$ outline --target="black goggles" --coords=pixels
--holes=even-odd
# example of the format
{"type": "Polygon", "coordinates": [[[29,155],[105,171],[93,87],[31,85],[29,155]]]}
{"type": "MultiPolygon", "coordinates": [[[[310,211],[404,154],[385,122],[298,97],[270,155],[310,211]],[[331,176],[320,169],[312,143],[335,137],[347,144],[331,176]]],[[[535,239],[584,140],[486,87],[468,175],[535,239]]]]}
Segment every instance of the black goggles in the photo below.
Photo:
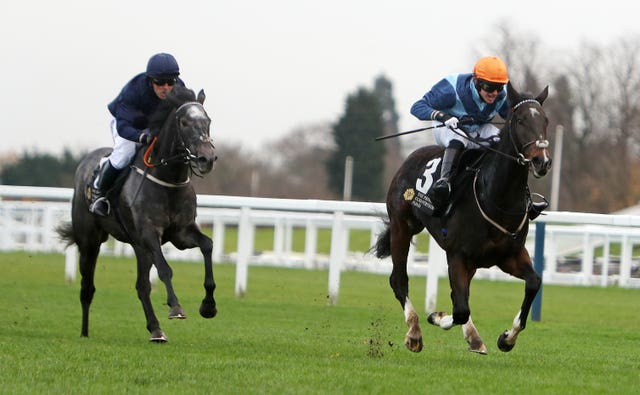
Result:
{"type": "Polygon", "coordinates": [[[482,80],[478,83],[479,88],[485,91],[486,92],[491,93],[495,91],[502,91],[504,87],[504,84],[500,83],[494,83],[482,80]]]}
{"type": "Polygon", "coordinates": [[[151,78],[152,83],[158,86],[162,86],[167,85],[172,86],[176,84],[177,80],[177,78],[173,77],[169,78],[151,78]]]}

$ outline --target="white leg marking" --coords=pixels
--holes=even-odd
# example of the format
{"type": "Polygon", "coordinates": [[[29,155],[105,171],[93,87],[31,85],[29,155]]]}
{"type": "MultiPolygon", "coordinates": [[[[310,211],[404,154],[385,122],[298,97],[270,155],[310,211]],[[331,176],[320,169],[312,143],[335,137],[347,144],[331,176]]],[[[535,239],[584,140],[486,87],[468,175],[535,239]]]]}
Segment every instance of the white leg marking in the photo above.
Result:
{"type": "Polygon", "coordinates": [[[415,314],[415,310],[411,302],[408,297],[405,300],[404,308],[405,322],[408,323],[410,315],[413,313],[415,314]]]}
{"type": "Polygon", "coordinates": [[[520,312],[518,312],[518,313],[514,319],[512,329],[506,331],[506,337],[505,341],[509,344],[511,345],[515,344],[518,335],[521,331],[522,330],[520,324],[520,312]]]}
{"type": "Polygon", "coordinates": [[[433,323],[441,328],[446,330],[450,329],[453,325],[453,316],[451,315],[444,315],[444,313],[432,313],[430,316],[433,321],[433,323]]]}

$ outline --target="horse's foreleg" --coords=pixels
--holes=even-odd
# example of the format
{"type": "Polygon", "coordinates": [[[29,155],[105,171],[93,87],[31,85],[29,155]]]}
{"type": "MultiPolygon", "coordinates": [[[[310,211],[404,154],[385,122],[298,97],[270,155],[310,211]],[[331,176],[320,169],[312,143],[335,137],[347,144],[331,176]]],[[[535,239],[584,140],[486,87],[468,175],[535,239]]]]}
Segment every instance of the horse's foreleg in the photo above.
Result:
{"type": "Polygon", "coordinates": [[[423,347],[422,335],[419,323],[418,315],[413,306],[408,296],[408,289],[407,258],[412,236],[405,222],[398,225],[398,221],[392,221],[390,225],[391,227],[391,243],[390,247],[393,264],[393,269],[389,281],[395,296],[402,306],[406,323],[409,328],[405,338],[405,346],[413,352],[420,352],[423,347]]]}
{"type": "Polygon", "coordinates": [[[216,286],[213,274],[212,261],[212,252],[213,244],[211,239],[207,236],[199,232],[198,243],[204,259],[205,278],[204,280],[205,296],[201,303],[199,310],[200,315],[205,318],[212,318],[216,316],[217,312],[216,303],[213,295],[216,286]]]}
{"type": "Polygon", "coordinates": [[[525,329],[527,320],[531,306],[541,284],[540,276],[534,270],[527,250],[523,247],[518,259],[507,260],[504,264],[500,266],[502,270],[525,281],[525,295],[520,310],[513,321],[512,328],[502,333],[497,340],[497,344],[500,350],[506,352],[510,351],[515,345],[518,336],[521,331],[525,329]]]}
{"type": "Polygon", "coordinates": [[[205,318],[213,318],[217,313],[216,303],[213,295],[216,285],[214,280],[212,264],[212,254],[213,244],[212,240],[201,232],[195,223],[192,223],[185,227],[175,234],[171,241],[176,247],[182,250],[198,246],[199,247],[204,259],[205,278],[204,280],[205,296],[200,306],[199,311],[200,315],[205,318]]]}
{"type": "Polygon", "coordinates": [[[445,312],[432,312],[428,317],[428,322],[447,330],[454,325],[463,325],[469,321],[470,314],[470,310],[468,302],[469,296],[469,288],[471,279],[475,273],[475,270],[469,270],[461,257],[451,256],[447,254],[449,280],[451,289],[451,298],[453,306],[453,313],[450,315],[445,312]]]}
{"type": "Polygon", "coordinates": [[[464,338],[467,342],[469,346],[469,351],[476,352],[480,354],[487,355],[487,349],[476,328],[470,316],[466,324],[462,324],[462,330],[464,338]]]}
{"type": "Polygon", "coordinates": [[[154,264],[157,270],[159,279],[162,281],[165,286],[167,297],[167,305],[170,307],[169,318],[172,319],[176,318],[181,319],[185,319],[186,315],[179,302],[174,290],[172,282],[173,271],[163,255],[159,238],[155,233],[149,232],[142,236],[143,244],[143,248],[151,253],[151,263],[154,264]]]}
{"type": "Polygon", "coordinates": [[[167,338],[161,329],[150,299],[151,285],[149,279],[149,271],[152,265],[152,253],[148,253],[140,247],[134,247],[137,259],[137,273],[136,288],[139,300],[140,300],[143,308],[147,323],[147,328],[151,335],[150,341],[155,342],[166,342],[167,338]]]}
{"type": "Polygon", "coordinates": [[[170,308],[169,319],[179,318],[180,319],[186,319],[186,314],[180,304],[174,290],[172,282],[173,272],[167,261],[165,259],[159,246],[154,252],[153,255],[154,256],[153,261],[158,272],[158,276],[165,286],[167,297],[167,303],[170,308]]]}

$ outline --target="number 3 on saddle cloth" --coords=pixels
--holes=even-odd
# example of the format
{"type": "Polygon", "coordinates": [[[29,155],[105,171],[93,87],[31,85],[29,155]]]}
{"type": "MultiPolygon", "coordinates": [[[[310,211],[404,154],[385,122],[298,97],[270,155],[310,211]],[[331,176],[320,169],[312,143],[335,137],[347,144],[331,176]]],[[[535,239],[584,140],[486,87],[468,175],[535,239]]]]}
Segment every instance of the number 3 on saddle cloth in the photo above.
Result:
{"type": "Polygon", "coordinates": [[[410,201],[412,206],[419,210],[423,214],[436,217],[441,216],[445,211],[448,205],[448,202],[441,203],[432,201],[429,192],[432,186],[439,178],[442,158],[438,157],[432,159],[426,163],[422,172],[415,181],[415,188],[407,188],[404,192],[403,196],[405,200],[410,201]]]}

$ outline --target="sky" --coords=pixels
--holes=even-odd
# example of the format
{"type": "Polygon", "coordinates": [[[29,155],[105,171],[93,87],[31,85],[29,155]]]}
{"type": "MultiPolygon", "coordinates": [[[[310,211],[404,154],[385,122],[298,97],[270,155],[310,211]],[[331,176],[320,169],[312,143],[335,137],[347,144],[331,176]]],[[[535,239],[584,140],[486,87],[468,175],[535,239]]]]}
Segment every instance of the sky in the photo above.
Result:
{"type": "Polygon", "coordinates": [[[212,136],[219,150],[227,144],[239,144],[253,149],[282,138],[298,128],[327,122],[335,123],[343,113],[346,98],[360,87],[371,87],[376,76],[383,75],[392,81],[401,131],[421,127],[422,123],[411,116],[408,109],[435,83],[449,73],[470,72],[481,48],[491,48],[490,35],[503,20],[520,33],[536,39],[551,51],[576,51],[581,41],[602,44],[639,33],[640,2],[614,0],[577,6],[549,0],[530,2],[512,1],[342,0],[307,1],[303,0],[113,0],[97,2],[84,0],[24,1],[0,3],[0,73],[4,79],[0,102],[0,124],[2,139],[0,154],[30,152],[60,154],[65,147],[75,152],[113,145],[108,125],[110,117],[106,107],[131,77],[145,69],[148,58],[158,52],[169,52],[177,58],[185,84],[196,91],[203,89],[207,96],[205,108],[212,119],[212,136]]]}

